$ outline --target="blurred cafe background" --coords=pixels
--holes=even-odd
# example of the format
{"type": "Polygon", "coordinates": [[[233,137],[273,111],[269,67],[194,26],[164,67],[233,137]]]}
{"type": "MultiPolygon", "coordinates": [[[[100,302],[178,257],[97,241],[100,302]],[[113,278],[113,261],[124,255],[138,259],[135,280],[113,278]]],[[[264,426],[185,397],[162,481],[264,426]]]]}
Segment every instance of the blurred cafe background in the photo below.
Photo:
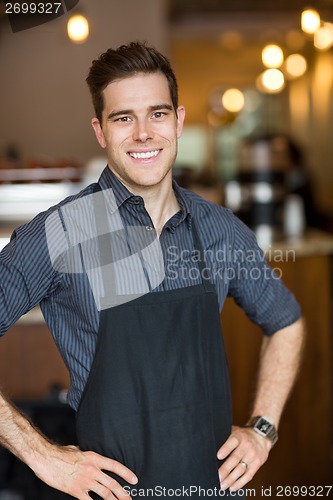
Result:
{"type": "MultiPolygon", "coordinates": [[[[272,266],[279,269],[284,280],[300,302],[307,322],[308,336],[302,369],[281,423],[280,438],[268,461],[249,485],[260,495],[261,488],[281,486],[325,487],[333,482],[332,329],[333,178],[333,0],[280,0],[274,3],[263,0],[121,0],[81,0],[61,17],[28,29],[14,29],[0,3],[0,248],[7,243],[13,229],[98,177],[107,162],[90,126],[93,111],[85,79],[91,61],[108,48],[135,40],[145,40],[169,56],[178,78],[180,101],[187,109],[186,122],[174,174],[179,183],[232,210],[253,229],[272,266]]],[[[75,442],[74,415],[65,402],[69,382],[67,372],[37,308],[21,319],[0,342],[0,385],[30,417],[53,439],[66,443],[75,442]]],[[[221,317],[230,366],[235,424],[246,422],[253,392],[261,333],[235,304],[228,299],[221,317]]],[[[0,500],[26,500],[62,498],[61,494],[40,483],[26,467],[4,450],[0,450],[0,500]]]]}

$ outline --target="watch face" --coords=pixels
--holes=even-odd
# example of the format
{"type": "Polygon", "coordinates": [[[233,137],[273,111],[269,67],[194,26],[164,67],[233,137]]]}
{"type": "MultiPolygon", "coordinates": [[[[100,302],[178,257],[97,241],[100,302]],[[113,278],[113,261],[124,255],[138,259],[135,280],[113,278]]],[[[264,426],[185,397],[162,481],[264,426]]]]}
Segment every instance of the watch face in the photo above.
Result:
{"type": "Polygon", "coordinates": [[[272,424],[268,421],[262,417],[261,417],[256,424],[256,429],[257,427],[258,431],[264,435],[267,435],[271,429],[272,428],[272,424]]]}
{"type": "Polygon", "coordinates": [[[258,434],[264,437],[269,439],[272,443],[272,447],[274,445],[278,439],[278,435],[273,423],[271,422],[266,418],[261,416],[257,416],[252,418],[247,426],[253,428],[258,434]]]}

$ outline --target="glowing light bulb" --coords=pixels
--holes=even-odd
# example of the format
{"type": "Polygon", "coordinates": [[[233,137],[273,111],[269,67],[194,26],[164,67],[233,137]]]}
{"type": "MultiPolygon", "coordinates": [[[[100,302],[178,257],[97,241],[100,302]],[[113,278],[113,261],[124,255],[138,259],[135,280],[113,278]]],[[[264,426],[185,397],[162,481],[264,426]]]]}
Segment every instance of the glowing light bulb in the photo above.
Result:
{"type": "Polygon", "coordinates": [[[289,55],[286,59],[285,64],[285,69],[288,77],[291,78],[296,78],[301,76],[306,72],[307,68],[307,62],[305,58],[300,54],[295,54],[297,53],[289,55]]]}
{"type": "Polygon", "coordinates": [[[82,43],[88,38],[89,34],[89,26],[88,21],[82,14],[77,14],[70,17],[67,24],[67,29],[68,35],[71,40],[76,43],[82,43]]]}
{"type": "Polygon", "coordinates": [[[301,17],[301,27],[303,31],[304,32],[308,34],[314,34],[320,26],[320,16],[318,12],[314,9],[306,9],[302,12],[301,17]]]}
{"type": "Polygon", "coordinates": [[[268,44],[270,45],[265,46],[262,52],[262,60],[264,65],[269,68],[277,68],[281,66],[283,62],[284,58],[282,49],[277,45],[273,44],[268,44]]]}
{"type": "Polygon", "coordinates": [[[333,24],[331,23],[325,22],[316,32],[314,36],[314,44],[317,49],[322,50],[326,50],[333,46],[333,24]]]}
{"type": "Polygon", "coordinates": [[[259,76],[256,83],[259,90],[263,92],[270,93],[278,93],[282,91],[285,85],[285,81],[283,73],[277,69],[273,68],[265,71],[259,76]]]}
{"type": "Polygon", "coordinates": [[[239,112],[244,106],[245,99],[244,98],[244,94],[239,90],[235,88],[231,88],[227,90],[226,90],[222,96],[222,103],[225,109],[230,112],[235,113],[239,112]]]}

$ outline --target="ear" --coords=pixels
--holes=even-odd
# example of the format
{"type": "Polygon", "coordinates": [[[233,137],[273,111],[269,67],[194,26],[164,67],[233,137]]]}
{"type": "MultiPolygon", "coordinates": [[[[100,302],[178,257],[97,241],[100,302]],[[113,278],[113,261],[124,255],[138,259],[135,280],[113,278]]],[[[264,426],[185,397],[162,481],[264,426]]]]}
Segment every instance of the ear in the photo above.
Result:
{"type": "Polygon", "coordinates": [[[177,138],[180,138],[182,134],[183,127],[185,116],[185,107],[183,106],[179,106],[177,109],[177,138]]]}
{"type": "Polygon", "coordinates": [[[106,148],[106,144],[103,131],[102,130],[100,123],[100,122],[96,117],[91,120],[91,123],[94,130],[96,137],[99,143],[102,148],[106,148]]]}

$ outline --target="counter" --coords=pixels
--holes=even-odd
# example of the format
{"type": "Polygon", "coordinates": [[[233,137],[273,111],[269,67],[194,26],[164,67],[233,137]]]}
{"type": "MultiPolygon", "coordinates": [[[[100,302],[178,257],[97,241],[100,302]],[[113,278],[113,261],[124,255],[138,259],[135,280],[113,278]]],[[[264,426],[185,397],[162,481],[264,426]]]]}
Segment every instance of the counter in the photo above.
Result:
{"type": "Polygon", "coordinates": [[[295,257],[302,257],[314,255],[324,255],[333,254],[333,233],[332,235],[316,229],[308,228],[302,238],[278,241],[273,243],[270,247],[266,249],[268,260],[272,254],[280,252],[284,254],[294,252],[295,257]]]}

